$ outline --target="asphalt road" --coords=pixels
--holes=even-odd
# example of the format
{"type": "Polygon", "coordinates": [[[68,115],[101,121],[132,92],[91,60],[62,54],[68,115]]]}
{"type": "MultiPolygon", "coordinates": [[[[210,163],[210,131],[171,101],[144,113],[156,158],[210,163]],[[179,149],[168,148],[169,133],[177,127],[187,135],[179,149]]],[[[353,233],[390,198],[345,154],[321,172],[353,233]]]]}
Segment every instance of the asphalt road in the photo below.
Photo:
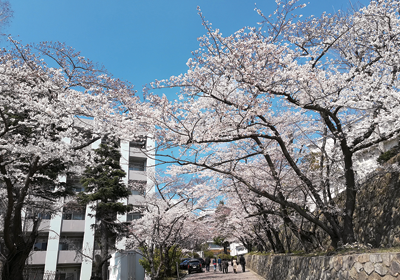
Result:
{"type": "Polygon", "coordinates": [[[218,271],[214,273],[212,268],[211,267],[210,272],[196,273],[191,274],[186,276],[185,279],[196,280],[207,280],[212,279],[227,280],[231,280],[235,279],[239,280],[261,280],[265,278],[263,278],[252,271],[247,269],[244,273],[242,271],[240,266],[239,265],[239,270],[237,274],[233,273],[233,270],[231,266],[229,268],[228,274],[223,274],[222,272],[218,271]]]}

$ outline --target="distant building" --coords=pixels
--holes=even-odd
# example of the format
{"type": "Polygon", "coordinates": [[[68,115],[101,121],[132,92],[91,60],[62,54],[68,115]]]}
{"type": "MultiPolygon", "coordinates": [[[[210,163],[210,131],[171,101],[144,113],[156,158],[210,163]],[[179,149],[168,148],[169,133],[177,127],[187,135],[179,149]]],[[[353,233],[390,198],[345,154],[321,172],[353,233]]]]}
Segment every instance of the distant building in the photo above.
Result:
{"type": "Polygon", "coordinates": [[[248,253],[248,251],[243,244],[239,243],[230,243],[230,255],[232,256],[236,256],[246,254],[248,253]]]}
{"type": "Polygon", "coordinates": [[[212,241],[207,241],[206,243],[208,246],[208,250],[223,250],[223,247],[216,244],[212,241]]]}
{"type": "MultiPolygon", "coordinates": [[[[68,208],[68,199],[61,198],[60,202],[61,208],[57,215],[49,216],[43,215],[40,227],[40,235],[28,260],[27,271],[29,280],[55,279],[60,280],[90,280],[92,272],[92,261],[99,252],[95,246],[95,235],[91,225],[95,223],[95,217],[88,217],[89,213],[94,214],[90,207],[91,206],[68,208]],[[80,250],[84,254],[79,254],[76,250],[80,250]]],[[[153,188],[146,174],[154,170],[154,159],[147,157],[141,150],[153,151],[155,141],[149,137],[145,137],[140,141],[132,142],[120,141],[121,157],[121,167],[126,173],[125,183],[134,186],[131,190],[132,194],[125,202],[138,206],[143,199],[143,192],[153,188]]],[[[119,269],[116,265],[126,262],[127,258],[132,259],[132,253],[126,252],[126,260],[121,253],[113,254],[118,258],[110,261],[113,266],[109,268],[113,274],[119,269]]],[[[133,213],[118,216],[118,221],[125,222],[140,218],[140,213],[133,213]]],[[[116,244],[117,249],[125,250],[125,239],[116,244]]],[[[25,228],[29,233],[29,211],[25,218],[25,228]]],[[[77,178],[77,183],[75,188],[76,192],[84,191],[77,178]]],[[[100,140],[92,145],[92,149],[99,148],[100,140]]],[[[135,257],[135,265],[128,268],[131,269],[138,266],[137,257],[135,257]]],[[[138,280],[144,279],[144,271],[142,267],[143,278],[131,278],[138,280]]],[[[116,279],[129,279],[127,278],[112,278],[116,279]]]]}

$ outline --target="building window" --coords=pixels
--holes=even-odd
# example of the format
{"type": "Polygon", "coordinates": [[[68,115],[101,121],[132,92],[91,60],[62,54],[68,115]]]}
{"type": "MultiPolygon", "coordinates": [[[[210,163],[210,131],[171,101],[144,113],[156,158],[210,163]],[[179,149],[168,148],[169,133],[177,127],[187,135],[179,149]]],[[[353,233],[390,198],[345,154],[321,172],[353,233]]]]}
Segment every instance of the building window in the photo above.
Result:
{"type": "Polygon", "coordinates": [[[242,251],[245,250],[244,246],[236,246],[236,250],[238,251],[242,251]]]}
{"type": "Polygon", "coordinates": [[[60,239],[59,246],[59,250],[62,251],[67,251],[78,250],[82,249],[83,239],[84,238],[70,237],[63,237],[60,239]]]}
{"type": "Polygon", "coordinates": [[[29,219],[38,219],[47,220],[51,219],[51,214],[49,213],[39,212],[39,210],[35,210],[35,209],[28,208],[26,211],[26,218],[29,219]]]}
{"type": "Polygon", "coordinates": [[[62,217],[65,220],[85,220],[85,210],[86,210],[84,206],[76,205],[68,205],[64,207],[62,217]]]}
{"type": "Polygon", "coordinates": [[[49,213],[38,213],[38,217],[44,220],[48,220],[51,219],[51,214],[49,213]]]}
{"type": "Polygon", "coordinates": [[[34,246],[33,250],[36,251],[46,251],[47,249],[47,241],[41,241],[43,242],[38,242],[34,244],[34,246]]]}
{"type": "Polygon", "coordinates": [[[83,192],[84,191],[84,187],[82,186],[74,186],[73,188],[73,192],[76,193],[83,192]]]}
{"type": "Polygon", "coordinates": [[[128,183],[128,187],[131,191],[131,194],[134,195],[145,195],[146,188],[147,182],[145,181],[133,180],[129,180],[128,183]]]}
{"type": "Polygon", "coordinates": [[[142,218],[144,216],[140,213],[137,212],[133,213],[128,213],[127,216],[127,221],[131,221],[142,218]]]}
{"type": "Polygon", "coordinates": [[[80,182],[80,178],[74,176],[71,176],[67,177],[67,185],[71,187],[74,193],[84,192],[84,188],[80,182]]]}
{"type": "Polygon", "coordinates": [[[52,279],[53,278],[48,278],[46,277],[44,278],[45,275],[44,270],[44,268],[37,268],[29,266],[26,266],[24,270],[24,279],[52,279]]]}
{"type": "Polygon", "coordinates": [[[146,139],[142,139],[144,140],[131,141],[129,144],[129,147],[132,148],[141,149],[145,149],[146,145],[146,139]]]}
{"type": "Polygon", "coordinates": [[[132,171],[145,171],[146,161],[138,161],[134,159],[130,158],[129,163],[129,170],[132,171]]]}

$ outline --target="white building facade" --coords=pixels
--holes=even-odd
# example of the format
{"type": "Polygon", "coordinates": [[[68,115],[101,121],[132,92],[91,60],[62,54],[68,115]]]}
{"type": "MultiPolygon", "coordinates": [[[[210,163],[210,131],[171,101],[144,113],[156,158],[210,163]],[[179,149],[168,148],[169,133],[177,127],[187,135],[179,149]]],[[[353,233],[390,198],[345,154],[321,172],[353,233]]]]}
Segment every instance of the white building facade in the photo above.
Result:
{"type": "MultiPolygon", "coordinates": [[[[60,212],[52,217],[48,217],[44,216],[40,226],[40,235],[28,260],[27,271],[30,280],[90,280],[92,273],[92,267],[96,254],[99,254],[95,247],[95,239],[94,229],[90,226],[95,223],[95,218],[87,214],[94,214],[89,204],[81,208],[68,209],[68,199],[61,198],[60,201],[60,212]]],[[[137,186],[142,186],[142,188],[131,189],[132,193],[124,202],[139,206],[143,198],[143,191],[154,191],[153,183],[148,178],[147,174],[154,173],[154,156],[149,156],[154,150],[154,139],[150,137],[144,137],[143,140],[134,142],[122,141],[120,143],[121,160],[120,163],[122,168],[126,173],[125,184],[132,183],[137,186]]],[[[117,216],[120,222],[128,222],[140,217],[140,213],[127,213],[129,214],[117,216]]],[[[125,239],[116,244],[117,249],[125,250],[125,239]]],[[[92,144],[92,149],[98,148],[100,144],[100,140],[92,144]]],[[[27,217],[25,228],[29,232],[29,220],[27,217]]],[[[83,191],[78,186],[77,191],[83,191]]]]}
{"type": "Polygon", "coordinates": [[[248,253],[248,251],[243,244],[239,243],[235,243],[234,242],[230,243],[230,255],[233,256],[243,255],[248,253]]]}

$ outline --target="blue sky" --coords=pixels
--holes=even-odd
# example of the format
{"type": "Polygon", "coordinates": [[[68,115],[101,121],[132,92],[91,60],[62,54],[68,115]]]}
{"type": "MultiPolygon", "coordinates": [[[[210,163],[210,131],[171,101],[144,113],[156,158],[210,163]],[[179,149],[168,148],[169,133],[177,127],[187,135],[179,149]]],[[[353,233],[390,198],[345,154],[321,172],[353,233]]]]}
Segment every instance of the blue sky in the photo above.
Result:
{"type": "MultiPolygon", "coordinates": [[[[239,0],[119,0],[112,1],[96,0],[9,0],[14,12],[14,16],[11,23],[4,31],[23,43],[35,43],[43,41],[61,41],[73,47],[86,57],[105,66],[108,71],[118,78],[131,82],[139,92],[143,85],[157,79],[164,79],[187,71],[186,61],[191,57],[191,51],[198,49],[197,38],[205,34],[205,30],[197,13],[196,7],[200,6],[206,19],[212,23],[214,28],[218,28],[227,36],[244,26],[254,26],[261,19],[254,10],[255,1],[239,0]]],[[[350,5],[348,0],[310,0],[307,7],[301,12],[305,15],[320,15],[323,11],[332,12],[339,9],[344,10],[348,9],[350,5]]],[[[272,13],[275,8],[275,0],[263,0],[257,2],[257,6],[266,14],[272,13]]],[[[367,4],[369,0],[362,0],[358,3],[367,4]]],[[[5,43],[3,39],[0,43],[3,47],[5,43]]],[[[169,98],[174,98],[170,91],[169,98]]]]}

